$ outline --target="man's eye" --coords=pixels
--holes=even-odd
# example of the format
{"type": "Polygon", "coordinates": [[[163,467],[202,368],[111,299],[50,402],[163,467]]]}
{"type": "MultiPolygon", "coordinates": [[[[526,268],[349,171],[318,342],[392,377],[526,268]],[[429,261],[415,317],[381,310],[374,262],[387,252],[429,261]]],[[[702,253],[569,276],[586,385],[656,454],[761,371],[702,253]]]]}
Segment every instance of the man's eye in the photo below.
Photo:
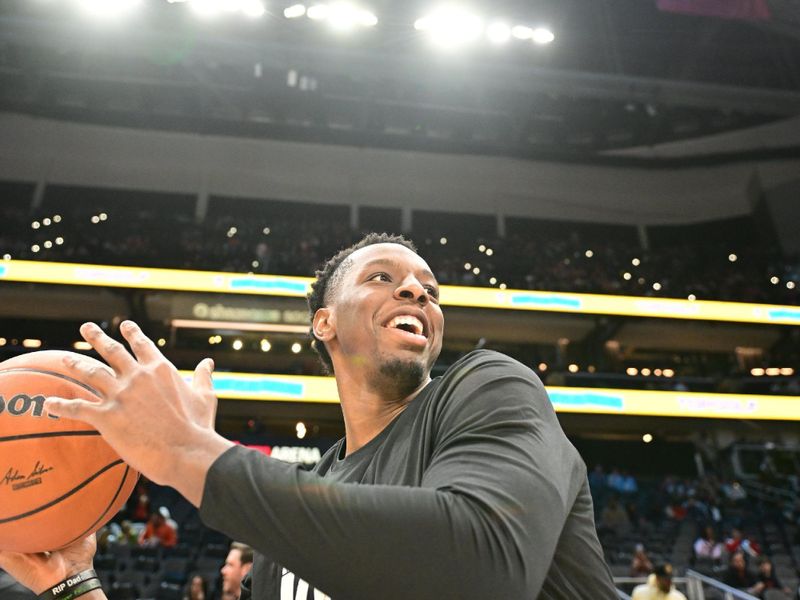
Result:
{"type": "Polygon", "coordinates": [[[391,281],[391,279],[388,274],[381,272],[373,275],[368,279],[371,280],[387,281],[391,281]]]}
{"type": "Polygon", "coordinates": [[[428,294],[435,298],[439,298],[439,293],[438,289],[432,286],[426,286],[425,288],[428,294]]]}

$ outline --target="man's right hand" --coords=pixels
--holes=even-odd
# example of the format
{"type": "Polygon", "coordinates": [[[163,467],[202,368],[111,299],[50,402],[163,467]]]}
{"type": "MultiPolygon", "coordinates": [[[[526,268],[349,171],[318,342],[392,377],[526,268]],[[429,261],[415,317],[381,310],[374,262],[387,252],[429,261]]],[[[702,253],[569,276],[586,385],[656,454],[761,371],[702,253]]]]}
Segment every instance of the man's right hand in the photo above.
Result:
{"type": "Polygon", "coordinates": [[[96,551],[96,537],[92,535],[61,550],[47,553],[25,554],[8,551],[0,551],[0,567],[22,585],[28,588],[38,595],[71,576],[92,568],[94,555],[96,551]]]}

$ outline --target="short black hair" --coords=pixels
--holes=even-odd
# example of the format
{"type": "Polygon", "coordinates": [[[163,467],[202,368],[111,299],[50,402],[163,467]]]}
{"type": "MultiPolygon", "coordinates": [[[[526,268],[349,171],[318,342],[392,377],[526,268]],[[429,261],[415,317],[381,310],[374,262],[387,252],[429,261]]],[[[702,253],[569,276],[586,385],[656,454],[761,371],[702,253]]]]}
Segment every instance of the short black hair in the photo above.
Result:
{"type": "MultiPolygon", "coordinates": [[[[376,244],[391,243],[402,245],[417,254],[418,250],[412,242],[401,235],[397,235],[385,233],[369,233],[356,243],[341,250],[324,263],[323,267],[315,272],[315,279],[307,296],[308,309],[312,322],[317,310],[327,305],[341,277],[352,264],[348,259],[352,253],[362,248],[376,244]]],[[[312,339],[312,346],[319,356],[325,371],[329,373],[333,372],[332,360],[323,342],[315,336],[312,323],[309,334],[312,339]]]]}

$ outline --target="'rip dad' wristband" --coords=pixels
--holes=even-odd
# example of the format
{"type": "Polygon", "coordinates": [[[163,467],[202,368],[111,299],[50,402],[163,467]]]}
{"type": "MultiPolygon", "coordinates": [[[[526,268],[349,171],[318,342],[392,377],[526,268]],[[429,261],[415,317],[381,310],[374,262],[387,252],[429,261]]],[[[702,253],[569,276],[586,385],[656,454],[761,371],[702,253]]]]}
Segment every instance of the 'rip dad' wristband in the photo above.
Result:
{"type": "Polygon", "coordinates": [[[89,592],[100,588],[101,584],[94,569],[90,569],[69,577],[63,581],[54,586],[49,588],[39,595],[39,600],[73,600],[89,592]]]}

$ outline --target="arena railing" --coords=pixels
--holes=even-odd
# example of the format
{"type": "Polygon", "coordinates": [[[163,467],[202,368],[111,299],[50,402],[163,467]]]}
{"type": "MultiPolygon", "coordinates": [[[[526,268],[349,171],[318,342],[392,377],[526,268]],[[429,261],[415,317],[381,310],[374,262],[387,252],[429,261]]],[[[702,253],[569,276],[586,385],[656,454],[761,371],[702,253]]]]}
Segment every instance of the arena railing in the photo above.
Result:
{"type": "Polygon", "coordinates": [[[693,570],[689,569],[686,571],[687,589],[689,600],[705,600],[705,588],[708,586],[722,593],[723,600],[759,600],[758,598],[744,591],[739,590],[693,570]]]}

